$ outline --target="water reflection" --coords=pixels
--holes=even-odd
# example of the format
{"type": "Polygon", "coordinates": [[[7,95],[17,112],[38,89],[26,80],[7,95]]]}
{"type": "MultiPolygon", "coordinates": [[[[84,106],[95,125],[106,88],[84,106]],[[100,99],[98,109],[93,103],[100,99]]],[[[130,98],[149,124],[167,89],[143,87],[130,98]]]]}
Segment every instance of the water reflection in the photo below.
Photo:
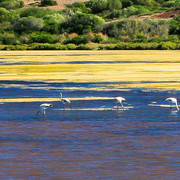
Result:
{"type": "Polygon", "coordinates": [[[170,110],[170,115],[177,117],[178,117],[178,110],[170,110]]]}

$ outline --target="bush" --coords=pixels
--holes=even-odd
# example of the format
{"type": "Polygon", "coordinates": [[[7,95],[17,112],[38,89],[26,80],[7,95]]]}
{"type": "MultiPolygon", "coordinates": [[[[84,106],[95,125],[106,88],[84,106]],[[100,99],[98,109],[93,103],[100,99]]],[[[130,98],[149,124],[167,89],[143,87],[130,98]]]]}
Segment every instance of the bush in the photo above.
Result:
{"type": "Polygon", "coordinates": [[[44,9],[42,8],[34,7],[32,8],[22,9],[20,13],[20,17],[24,17],[33,16],[39,18],[43,18],[43,17],[48,15],[57,14],[57,11],[54,11],[50,9],[44,9]]]}
{"type": "Polygon", "coordinates": [[[117,44],[114,48],[116,50],[142,50],[155,49],[159,49],[159,44],[157,43],[121,43],[117,44]]]}
{"type": "Polygon", "coordinates": [[[87,4],[87,8],[88,6],[92,11],[94,14],[103,12],[103,11],[107,9],[108,1],[106,0],[91,0],[85,4],[87,4]]]}
{"type": "Polygon", "coordinates": [[[177,44],[172,42],[164,42],[160,44],[159,47],[160,49],[165,50],[172,49],[176,49],[177,44]]]}
{"type": "Polygon", "coordinates": [[[163,6],[166,7],[171,7],[175,6],[176,2],[175,4],[175,1],[171,0],[172,1],[167,1],[163,3],[163,6]]]}
{"type": "Polygon", "coordinates": [[[97,43],[99,43],[103,41],[103,37],[97,34],[96,34],[94,38],[93,37],[92,42],[97,43]]]}
{"type": "Polygon", "coordinates": [[[26,50],[27,48],[27,46],[21,45],[10,45],[5,47],[4,46],[4,50],[26,50]]]}
{"type": "Polygon", "coordinates": [[[13,20],[12,24],[14,31],[18,32],[19,33],[23,32],[24,31],[38,31],[42,29],[44,25],[43,22],[44,21],[40,18],[38,18],[30,16],[29,17],[25,17],[18,19],[13,20]]]}
{"type": "Polygon", "coordinates": [[[74,50],[78,47],[74,44],[67,44],[67,49],[70,50],[74,50]]]}
{"type": "Polygon", "coordinates": [[[8,21],[9,19],[9,11],[4,8],[1,8],[0,6],[0,22],[8,21]]]}
{"type": "Polygon", "coordinates": [[[50,33],[55,34],[53,33],[59,34],[59,28],[60,24],[64,22],[65,20],[63,16],[59,14],[51,14],[53,15],[48,15],[44,16],[43,21],[44,19],[44,24],[43,31],[46,31],[50,33]]]}
{"type": "Polygon", "coordinates": [[[41,2],[41,6],[52,6],[57,4],[56,1],[52,0],[42,0],[41,2]]]}
{"type": "Polygon", "coordinates": [[[180,15],[178,15],[178,16],[172,19],[170,23],[169,32],[171,34],[175,34],[180,35],[180,15]]]}
{"type": "Polygon", "coordinates": [[[62,25],[61,23],[61,28],[68,33],[76,32],[74,33],[82,34],[86,32],[92,32],[90,31],[96,32],[100,29],[105,22],[103,19],[98,16],[90,14],[80,13],[78,12],[67,18],[65,22],[62,25]]]}
{"type": "Polygon", "coordinates": [[[54,43],[55,40],[53,35],[46,33],[35,33],[37,34],[32,34],[30,38],[30,42],[33,43],[54,43]]]}
{"type": "Polygon", "coordinates": [[[23,1],[13,0],[3,0],[5,1],[0,1],[0,7],[1,7],[5,8],[9,10],[10,9],[15,9],[20,8],[24,6],[24,2],[23,1]]]}
{"type": "Polygon", "coordinates": [[[59,43],[55,44],[51,44],[45,43],[43,44],[32,44],[31,49],[38,50],[67,50],[67,46],[66,45],[58,44],[59,43]]]}
{"type": "Polygon", "coordinates": [[[88,43],[87,35],[79,35],[79,36],[66,40],[62,43],[66,44],[70,44],[70,43],[78,45],[80,44],[84,44],[88,43]]]}
{"type": "Polygon", "coordinates": [[[17,39],[16,35],[12,32],[13,33],[9,33],[5,32],[6,33],[1,33],[0,36],[0,40],[2,44],[13,45],[13,44],[17,44],[18,39],[17,39]]]}

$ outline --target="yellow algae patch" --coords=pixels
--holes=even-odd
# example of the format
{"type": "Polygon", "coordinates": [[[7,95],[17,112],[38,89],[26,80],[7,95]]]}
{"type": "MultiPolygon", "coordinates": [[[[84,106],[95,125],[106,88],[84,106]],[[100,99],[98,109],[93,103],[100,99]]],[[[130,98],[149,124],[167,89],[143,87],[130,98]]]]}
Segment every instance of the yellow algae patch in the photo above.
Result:
{"type": "MultiPolygon", "coordinates": [[[[1,98],[0,101],[0,103],[9,102],[47,102],[60,101],[60,98],[1,98]]],[[[106,97],[86,97],[78,98],[80,97],[74,98],[76,97],[72,98],[69,98],[68,96],[68,99],[72,101],[81,100],[81,101],[86,100],[103,100],[112,99],[114,98],[106,97]]]]}
{"type": "Polygon", "coordinates": [[[27,65],[24,64],[20,65],[0,65],[0,80],[14,80],[33,81],[56,82],[60,83],[65,82],[84,82],[82,83],[91,82],[126,82],[125,84],[121,84],[119,86],[113,86],[118,88],[147,88],[180,89],[180,85],[176,82],[180,81],[180,63],[177,62],[180,61],[180,51],[150,51],[138,51],[132,50],[134,51],[1,51],[0,57],[3,57],[2,61],[25,62],[54,62],[77,61],[102,61],[102,63],[70,64],[49,64],[27,65]],[[138,61],[152,61],[157,63],[138,63],[138,61]],[[131,63],[115,63],[115,61],[131,61],[131,63]],[[146,81],[154,82],[156,83],[140,83],[146,81]],[[114,63],[106,63],[105,61],[111,61],[114,63]],[[164,83],[157,83],[162,82],[164,83]]]}
{"type": "Polygon", "coordinates": [[[125,82],[130,81],[128,82],[143,81],[180,81],[180,63],[164,63],[166,64],[158,63],[152,63],[154,64],[144,63],[138,64],[134,63],[126,64],[128,63],[116,64],[117,63],[109,64],[104,63],[102,64],[73,64],[67,65],[69,64],[43,65],[16,65],[12,66],[10,65],[6,65],[0,66],[0,80],[27,80],[31,81],[40,80],[38,81],[54,80],[57,82],[121,82],[119,81],[125,82]]]}
{"type": "Polygon", "coordinates": [[[168,50],[170,51],[154,50],[143,51],[129,50],[120,50],[118,51],[1,51],[0,58],[6,58],[5,61],[16,62],[14,63],[21,62],[52,62],[67,62],[72,61],[70,62],[77,61],[132,61],[130,62],[137,61],[167,61],[171,62],[178,61],[180,60],[180,51],[174,51],[168,50]]]}
{"type": "Polygon", "coordinates": [[[125,89],[129,90],[129,88],[138,88],[153,89],[151,88],[156,89],[160,89],[175,90],[180,90],[180,83],[176,82],[161,82],[161,80],[158,84],[158,82],[153,82],[147,83],[149,82],[145,83],[141,82],[137,83],[129,83],[119,84],[111,85],[111,88],[108,88],[107,86],[106,91],[114,89],[112,90],[121,90],[118,88],[127,88],[125,89]]]}

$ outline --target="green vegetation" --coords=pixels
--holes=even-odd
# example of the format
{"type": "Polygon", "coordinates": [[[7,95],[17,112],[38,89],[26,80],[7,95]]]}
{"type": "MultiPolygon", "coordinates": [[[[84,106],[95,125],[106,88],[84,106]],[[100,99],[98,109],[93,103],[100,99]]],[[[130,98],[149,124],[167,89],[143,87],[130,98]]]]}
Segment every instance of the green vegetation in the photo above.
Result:
{"type": "MultiPolygon", "coordinates": [[[[180,15],[172,14],[172,17],[168,19],[154,19],[150,18],[142,19],[137,18],[142,15],[152,14],[156,12],[162,12],[180,9],[180,1],[178,0],[126,0],[92,0],[85,2],[76,2],[70,5],[67,5],[67,8],[61,11],[55,11],[47,8],[45,9],[40,7],[26,8],[22,8],[24,4],[23,1],[17,0],[0,0],[0,45],[1,43],[0,49],[98,49],[176,49],[180,49],[180,15]]],[[[48,6],[55,5],[57,1],[51,0],[42,0],[39,6],[48,6]]]]}

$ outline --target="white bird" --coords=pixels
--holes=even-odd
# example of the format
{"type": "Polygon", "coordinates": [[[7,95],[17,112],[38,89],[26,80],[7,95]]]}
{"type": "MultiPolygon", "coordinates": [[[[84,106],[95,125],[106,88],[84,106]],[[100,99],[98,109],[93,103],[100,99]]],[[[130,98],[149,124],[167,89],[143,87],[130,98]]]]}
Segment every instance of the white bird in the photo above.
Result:
{"type": "Polygon", "coordinates": [[[171,102],[172,106],[171,104],[171,109],[173,105],[174,104],[178,111],[179,109],[177,102],[177,99],[173,97],[169,97],[171,98],[166,98],[165,101],[167,101],[171,102]]]}
{"type": "Polygon", "coordinates": [[[40,110],[39,112],[38,110],[36,115],[37,117],[40,112],[43,116],[46,116],[46,111],[45,110],[50,107],[52,107],[52,104],[44,103],[40,105],[40,110]]]}
{"type": "Polygon", "coordinates": [[[62,98],[62,93],[60,93],[60,99],[63,104],[63,108],[65,109],[65,105],[67,104],[68,106],[69,104],[72,109],[71,102],[70,100],[66,98],[62,98]]]}
{"type": "Polygon", "coordinates": [[[125,107],[123,105],[123,101],[126,101],[126,99],[122,97],[117,97],[115,98],[117,109],[119,107],[118,104],[122,105],[121,106],[121,107],[125,107]]]}

